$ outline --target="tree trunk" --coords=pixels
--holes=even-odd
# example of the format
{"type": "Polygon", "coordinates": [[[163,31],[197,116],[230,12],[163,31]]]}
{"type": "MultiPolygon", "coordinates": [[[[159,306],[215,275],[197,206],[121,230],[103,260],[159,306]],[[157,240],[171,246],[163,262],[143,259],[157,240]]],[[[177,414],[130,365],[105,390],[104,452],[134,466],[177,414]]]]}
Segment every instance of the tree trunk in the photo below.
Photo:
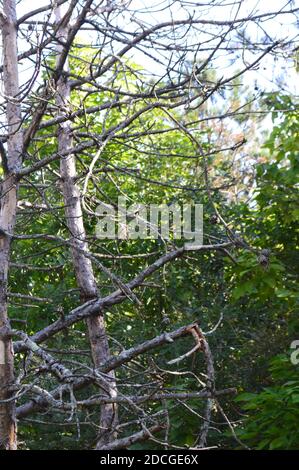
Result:
{"type": "Polygon", "coordinates": [[[16,9],[15,0],[3,0],[3,13],[1,17],[3,56],[3,72],[4,90],[6,101],[7,133],[8,133],[7,150],[1,145],[2,166],[4,171],[4,179],[1,186],[0,213],[0,334],[0,450],[16,450],[17,446],[15,406],[14,399],[1,404],[1,400],[8,400],[13,396],[14,372],[14,360],[12,342],[10,335],[10,325],[8,316],[7,293],[8,269],[11,244],[11,236],[15,226],[17,202],[17,180],[15,175],[21,165],[21,161],[23,140],[21,128],[21,112],[19,96],[17,45],[16,9]]]}
{"type": "MultiPolygon", "coordinates": [[[[75,156],[71,154],[61,159],[60,170],[63,188],[66,221],[73,242],[72,255],[73,263],[82,303],[98,297],[98,291],[91,261],[85,257],[81,250],[87,251],[88,249],[81,205],[80,192],[76,184],[77,174],[75,156]]],[[[105,327],[103,315],[88,318],[87,323],[92,357],[95,368],[97,368],[110,357],[109,345],[105,327]]],[[[114,428],[117,422],[117,406],[113,404],[103,404],[101,408],[100,423],[100,429],[97,446],[107,445],[116,438],[114,428]]],[[[70,105],[70,88],[67,80],[62,75],[58,82],[56,103],[60,112],[66,112],[70,105]]],[[[59,125],[58,136],[58,151],[63,152],[72,147],[71,123],[67,121],[59,125]]],[[[107,381],[103,382],[103,392],[111,396],[116,396],[116,386],[114,372],[107,375],[107,381]]],[[[60,26],[57,34],[59,42],[57,49],[58,61],[68,34],[68,26],[60,26]]],[[[56,10],[56,19],[57,25],[61,18],[60,6],[56,10]]],[[[64,69],[69,70],[68,62],[66,61],[64,69]]]]}

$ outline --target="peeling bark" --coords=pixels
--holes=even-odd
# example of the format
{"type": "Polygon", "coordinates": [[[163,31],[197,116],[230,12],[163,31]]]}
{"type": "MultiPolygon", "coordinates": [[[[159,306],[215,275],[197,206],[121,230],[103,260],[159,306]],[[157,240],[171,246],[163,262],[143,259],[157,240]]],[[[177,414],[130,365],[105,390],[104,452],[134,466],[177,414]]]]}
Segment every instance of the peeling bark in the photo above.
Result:
{"type": "Polygon", "coordinates": [[[3,0],[3,14],[1,18],[3,54],[3,76],[5,97],[7,101],[6,108],[7,128],[8,132],[7,151],[3,148],[2,157],[2,164],[4,172],[4,180],[1,188],[0,211],[0,256],[0,356],[0,450],[17,450],[15,400],[9,400],[13,396],[14,373],[14,358],[10,330],[7,302],[7,292],[8,272],[11,243],[11,237],[6,236],[4,232],[13,233],[16,219],[17,199],[17,181],[15,176],[21,165],[21,161],[23,140],[21,128],[21,108],[18,100],[19,90],[18,76],[17,45],[16,10],[15,0],[3,0]],[[2,404],[1,400],[8,400],[2,404]]]}
{"type": "MultiPolygon", "coordinates": [[[[63,188],[66,221],[72,240],[72,259],[82,303],[98,297],[98,291],[91,261],[84,255],[83,251],[88,251],[79,189],[76,184],[77,173],[75,156],[70,154],[61,159],[60,170],[63,188]]],[[[99,368],[102,364],[110,358],[110,352],[103,314],[99,311],[99,316],[90,317],[86,320],[88,331],[92,357],[95,368],[99,368]]],[[[117,422],[117,404],[103,404],[101,408],[100,421],[100,430],[97,447],[109,444],[116,436],[113,430],[117,422]]],[[[71,92],[70,85],[63,75],[58,79],[56,103],[60,111],[66,112],[70,108],[71,92]]],[[[58,152],[63,153],[72,147],[71,125],[69,120],[59,124],[58,133],[58,152]]],[[[59,61],[68,35],[68,26],[62,25],[58,31],[57,61],[59,61]]],[[[110,397],[117,396],[114,372],[110,372],[107,379],[103,385],[103,391],[110,397]]],[[[59,6],[55,11],[57,24],[61,19],[61,14],[59,6]]],[[[65,72],[69,69],[67,59],[64,66],[65,72]]]]}

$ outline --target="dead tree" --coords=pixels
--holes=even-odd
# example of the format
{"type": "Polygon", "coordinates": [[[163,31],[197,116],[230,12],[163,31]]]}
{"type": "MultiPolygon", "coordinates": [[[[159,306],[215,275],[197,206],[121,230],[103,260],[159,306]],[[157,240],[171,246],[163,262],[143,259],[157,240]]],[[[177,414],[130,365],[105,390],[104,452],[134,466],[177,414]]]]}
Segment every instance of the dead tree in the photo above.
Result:
{"type": "MultiPolygon", "coordinates": [[[[210,112],[209,103],[225,96],[243,76],[259,67],[265,57],[293,57],[293,38],[271,37],[271,29],[267,32],[267,19],[295,15],[299,10],[282,2],[280,11],[250,12],[244,2],[193,3],[182,0],[167,3],[153,17],[150,4],[145,11],[136,9],[131,1],[57,0],[25,12],[20,0],[17,13],[15,0],[4,0],[0,18],[2,37],[2,79],[0,152],[1,156],[0,245],[0,448],[12,450],[17,448],[16,420],[38,419],[52,425],[47,411],[59,415],[63,425],[74,425],[80,435],[81,425],[89,424],[94,434],[88,445],[97,449],[117,449],[148,440],[167,448],[179,446],[169,441],[169,406],[180,406],[195,414],[186,403],[190,400],[199,400],[205,416],[194,437],[194,448],[209,446],[210,421],[215,407],[227,418],[219,402],[222,396],[236,392],[231,386],[218,390],[212,353],[198,320],[180,319],[180,325],[166,325],[167,312],[152,320],[158,327],[146,337],[135,341],[126,325],[119,327],[120,335],[113,334],[112,315],[124,318],[128,304],[137,316],[145,305],[145,292],[150,291],[154,297],[163,284],[157,274],[178,262],[200,262],[202,254],[225,255],[234,261],[234,251],[248,250],[259,255],[257,250],[235,234],[215,203],[214,196],[233,187],[232,178],[219,175],[209,160],[210,155],[237,155],[246,143],[246,135],[221,140],[221,129],[235,117],[248,113],[247,103],[234,110],[228,106],[216,115],[210,112]],[[131,191],[150,194],[152,187],[183,194],[187,198],[204,194],[213,210],[213,220],[222,231],[205,234],[204,244],[192,247],[159,238],[153,249],[126,252],[117,241],[113,246],[94,235],[98,204],[114,209],[118,196],[127,197],[123,187],[129,180],[131,191]],[[191,376],[195,386],[183,391],[169,388],[171,378],[191,376]],[[169,178],[152,176],[151,165],[168,160],[169,178]],[[200,132],[208,122],[216,137],[204,145],[200,132]],[[191,358],[199,358],[201,370],[178,369],[191,358]],[[252,39],[245,29],[253,23],[261,34],[252,39]],[[164,350],[169,356],[162,366],[158,360],[164,350]],[[21,307],[20,319],[11,315],[21,307]],[[176,140],[184,144],[181,152],[175,144],[176,140]],[[87,325],[88,349],[85,343],[85,325],[87,325]],[[129,163],[121,155],[130,154],[129,163]],[[65,280],[67,289],[59,291],[65,280]],[[131,262],[129,274],[124,267],[131,262]],[[45,295],[44,286],[51,286],[45,295]]],[[[261,98],[258,90],[252,101],[261,98]]],[[[222,316],[212,332],[221,324],[222,316]]]]}
{"type": "Polygon", "coordinates": [[[6,104],[7,130],[7,149],[5,150],[2,143],[2,163],[4,174],[4,178],[2,182],[2,189],[0,209],[0,225],[1,229],[0,238],[0,341],[2,353],[0,360],[0,449],[15,450],[17,446],[15,408],[15,402],[11,399],[14,392],[14,365],[12,341],[8,314],[7,295],[8,273],[11,245],[11,236],[14,230],[16,218],[18,185],[17,174],[21,166],[23,146],[23,135],[20,96],[17,51],[17,38],[16,9],[14,0],[4,0],[3,5],[3,13],[1,13],[2,42],[3,52],[3,79],[6,104]]]}
{"type": "MultiPolygon", "coordinates": [[[[60,161],[60,174],[62,179],[66,221],[70,235],[73,239],[72,256],[77,283],[80,289],[80,298],[82,303],[95,299],[99,296],[97,285],[92,266],[91,260],[86,257],[84,252],[88,251],[88,246],[86,240],[86,233],[83,220],[83,215],[81,206],[80,191],[76,184],[77,173],[75,156],[71,153],[67,154],[73,145],[71,122],[65,121],[58,125],[58,151],[68,155],[60,161]]],[[[93,362],[96,369],[104,362],[110,358],[109,346],[103,316],[99,310],[99,315],[87,318],[87,325],[93,362]]],[[[100,427],[98,445],[108,445],[115,437],[114,431],[117,421],[117,405],[113,403],[104,403],[101,407],[100,427]]],[[[67,116],[70,111],[71,99],[70,85],[68,79],[62,75],[57,82],[57,88],[56,101],[58,114],[67,116]]],[[[68,25],[64,24],[60,13],[60,9],[58,5],[56,12],[58,51],[57,60],[57,68],[63,52],[63,44],[68,44],[68,36],[70,29],[68,25]]],[[[109,397],[116,397],[116,387],[113,371],[102,385],[109,397]]],[[[64,65],[64,71],[69,73],[68,60],[66,59],[64,65]]]]}

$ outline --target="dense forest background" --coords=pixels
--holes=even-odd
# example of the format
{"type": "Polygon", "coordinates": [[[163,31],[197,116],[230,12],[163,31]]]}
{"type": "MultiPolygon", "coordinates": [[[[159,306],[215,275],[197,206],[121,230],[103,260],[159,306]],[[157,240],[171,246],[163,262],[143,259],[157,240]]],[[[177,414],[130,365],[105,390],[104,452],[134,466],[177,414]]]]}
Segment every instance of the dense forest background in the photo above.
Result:
{"type": "Polygon", "coordinates": [[[151,449],[209,448],[232,449],[299,449],[299,376],[298,263],[298,187],[299,115],[297,94],[298,44],[296,25],[298,9],[293,1],[253,7],[250,1],[166,2],[143,6],[141,2],[57,1],[32,9],[27,2],[1,1],[2,53],[1,132],[0,301],[0,449],[151,449]],[[203,246],[185,250],[184,240],[159,237],[111,239],[97,237],[98,206],[116,207],[120,195],[134,208],[129,220],[138,224],[138,204],[203,204],[203,246]]]}

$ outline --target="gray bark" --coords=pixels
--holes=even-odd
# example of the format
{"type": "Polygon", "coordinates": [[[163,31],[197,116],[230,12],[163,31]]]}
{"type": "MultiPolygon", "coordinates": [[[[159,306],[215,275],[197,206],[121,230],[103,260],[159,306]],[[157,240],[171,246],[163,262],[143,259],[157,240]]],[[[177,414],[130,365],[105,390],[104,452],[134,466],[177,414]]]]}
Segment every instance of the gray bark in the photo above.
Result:
{"type": "MultiPolygon", "coordinates": [[[[66,222],[72,239],[72,246],[71,250],[74,269],[82,303],[98,298],[98,291],[91,261],[84,254],[88,249],[81,205],[80,191],[75,182],[77,176],[75,155],[70,154],[61,159],[60,170],[63,186],[66,222]]],[[[92,356],[95,368],[99,368],[106,361],[110,358],[110,353],[104,318],[100,310],[99,315],[86,319],[92,356]]],[[[101,406],[100,423],[100,429],[97,446],[108,445],[116,436],[113,430],[117,421],[117,404],[106,403],[101,406]]],[[[62,76],[58,81],[56,103],[61,111],[67,112],[70,106],[71,92],[68,81],[62,76]]],[[[71,125],[69,120],[58,125],[58,153],[63,152],[72,147],[71,125]]],[[[103,383],[103,387],[108,396],[113,397],[117,395],[114,372],[110,371],[107,380],[103,383]]],[[[59,44],[57,48],[58,55],[57,60],[58,62],[63,50],[62,44],[66,42],[68,34],[68,25],[59,27],[58,34],[59,44]]],[[[59,6],[56,10],[56,22],[60,23],[61,15],[59,6]]],[[[68,63],[66,59],[64,68],[68,71],[68,63]]]]}
{"type": "Polygon", "coordinates": [[[0,205],[0,226],[2,230],[0,233],[0,450],[16,450],[17,446],[16,427],[15,400],[1,402],[10,399],[13,393],[14,375],[14,359],[12,343],[10,334],[10,326],[8,314],[7,293],[8,272],[11,243],[11,237],[5,235],[5,231],[12,235],[15,226],[17,203],[17,181],[15,176],[21,165],[21,160],[23,140],[21,128],[21,111],[19,97],[17,50],[16,8],[15,0],[4,0],[1,20],[3,55],[3,74],[4,90],[6,101],[6,111],[8,138],[6,151],[2,147],[2,165],[4,172],[4,178],[2,183],[0,205]]]}

